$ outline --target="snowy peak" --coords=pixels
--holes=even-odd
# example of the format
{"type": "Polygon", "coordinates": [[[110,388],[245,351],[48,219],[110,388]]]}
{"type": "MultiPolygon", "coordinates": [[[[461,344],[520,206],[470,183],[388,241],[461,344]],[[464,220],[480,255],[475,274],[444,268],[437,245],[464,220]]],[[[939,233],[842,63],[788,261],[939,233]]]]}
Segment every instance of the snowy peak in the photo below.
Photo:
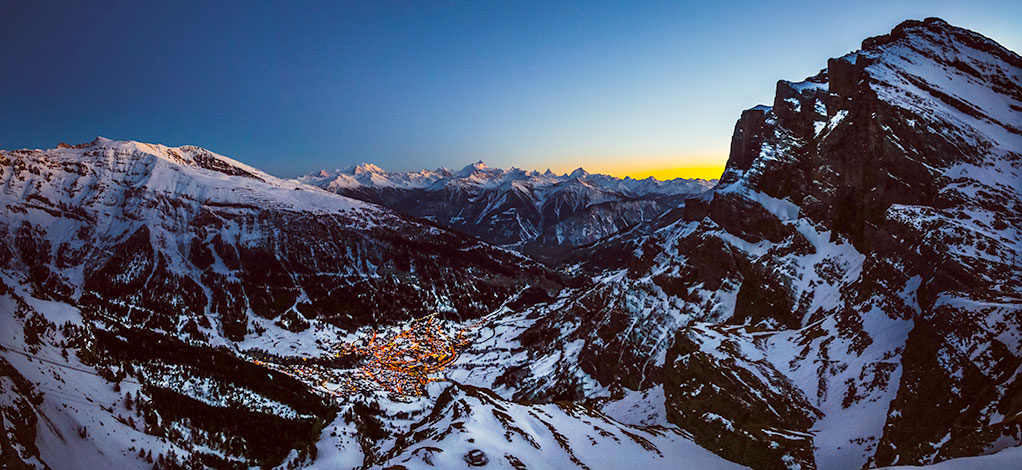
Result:
{"type": "MultiPolygon", "coordinates": [[[[1022,57],[978,33],[953,26],[939,19],[931,18],[922,21],[905,21],[890,33],[863,41],[863,50],[832,62],[841,76],[835,78],[869,77],[871,87],[881,99],[902,108],[918,112],[926,119],[946,121],[983,134],[994,141],[1012,141],[1017,150],[1022,141],[1022,57]]],[[[832,79],[832,92],[842,93],[849,86],[832,79]]]]}
{"type": "MultiPolygon", "coordinates": [[[[131,320],[174,332],[189,317],[201,322],[208,331],[193,338],[224,337],[240,341],[248,332],[248,312],[257,312],[263,319],[276,319],[294,332],[309,327],[297,315],[310,320],[314,311],[337,322],[348,321],[336,316],[339,309],[350,309],[344,319],[370,313],[376,321],[403,314],[422,316],[434,308],[477,313],[495,308],[495,297],[476,299],[468,293],[491,289],[471,287],[460,293],[448,287],[434,291],[432,285],[467,285],[476,282],[460,270],[465,264],[503,259],[510,273],[530,264],[518,255],[486,246],[475,239],[411,219],[383,207],[273,176],[195,146],[168,147],[137,142],[99,139],[91,143],[48,150],[0,150],[0,207],[6,214],[0,228],[0,269],[13,273],[32,273],[32,282],[49,282],[53,291],[65,295],[94,293],[106,301],[117,297],[137,311],[155,312],[131,320]],[[378,298],[337,302],[339,294],[325,295],[304,304],[298,293],[336,291],[358,284],[368,291],[377,281],[390,299],[377,305],[378,298]],[[221,310],[222,328],[205,317],[207,309],[221,310]],[[399,297],[406,304],[402,313],[394,306],[399,297]],[[469,249],[479,251],[479,256],[464,254],[469,249]]],[[[511,295],[510,284],[490,276],[502,294],[511,295]]]]}
{"type": "MultiPolygon", "coordinates": [[[[904,21],[889,33],[863,40],[862,49],[828,61],[827,68],[801,82],[778,81],[773,106],[758,106],[744,112],[735,127],[730,154],[721,185],[728,186],[753,166],[754,159],[773,166],[778,155],[763,151],[762,142],[772,139],[769,135],[771,125],[781,124],[800,138],[821,141],[837,136],[858,120],[875,118],[878,114],[890,116],[889,121],[878,123],[894,154],[903,155],[892,174],[902,181],[915,179],[912,173],[923,174],[973,159],[978,148],[999,156],[1018,154],[1022,144],[1022,57],[976,32],[953,26],[940,19],[931,18],[921,21],[904,21]],[[921,142],[915,136],[922,132],[940,130],[941,142],[921,142]],[[894,107],[899,113],[884,113],[887,107],[894,107]]],[[[879,159],[882,154],[876,147],[867,153],[879,159]]]]}
{"type": "Polygon", "coordinates": [[[557,175],[549,169],[542,173],[518,168],[504,169],[490,167],[480,160],[454,172],[445,168],[407,172],[388,172],[373,164],[365,163],[335,171],[320,170],[301,177],[296,180],[330,190],[367,190],[378,189],[439,190],[452,187],[469,189],[478,188],[510,188],[512,182],[521,181],[530,186],[543,187],[574,180],[583,180],[587,183],[608,190],[628,192],[639,196],[653,193],[670,194],[697,192],[711,188],[717,180],[690,179],[678,178],[671,180],[661,181],[651,177],[641,180],[629,178],[618,178],[607,175],[593,174],[579,168],[567,174],[557,175]]]}
{"type": "Polygon", "coordinates": [[[471,175],[476,172],[480,171],[484,171],[488,169],[488,168],[482,160],[476,162],[468,165],[463,168],[458,174],[466,177],[471,175]]]}
{"type": "Polygon", "coordinates": [[[106,150],[121,154],[130,153],[139,156],[154,156],[172,163],[214,171],[233,176],[244,176],[261,180],[265,180],[269,176],[261,171],[237,161],[215,153],[203,148],[191,145],[176,147],[169,147],[159,144],[152,144],[133,141],[121,141],[98,137],[88,144],[81,144],[67,148],[81,149],[106,150]]]}
{"type": "Polygon", "coordinates": [[[907,20],[899,24],[888,34],[871,37],[863,40],[861,50],[866,51],[880,50],[884,45],[896,42],[928,43],[941,46],[935,49],[930,48],[928,52],[951,59],[970,60],[975,60],[976,56],[964,57],[959,56],[968,49],[972,49],[988,53],[997,60],[1011,64],[1016,67],[1022,67],[1022,57],[990,39],[974,31],[954,26],[939,18],[932,17],[921,20],[907,20]]]}
{"type": "MultiPolygon", "coordinates": [[[[345,173],[353,175],[372,174],[381,174],[386,172],[383,169],[373,164],[369,163],[362,163],[357,165],[350,167],[344,170],[344,174],[345,173]]],[[[325,170],[319,172],[326,177],[325,170]]]]}
{"type": "MultiPolygon", "coordinates": [[[[700,301],[699,311],[720,311],[735,324],[765,325],[780,332],[765,343],[800,342],[800,351],[776,349],[778,371],[788,375],[823,415],[812,425],[813,445],[803,447],[805,461],[814,460],[817,468],[852,468],[923,463],[993,447],[1001,435],[1012,435],[1004,445],[1019,445],[1018,431],[1004,431],[1002,404],[1019,389],[1018,376],[1001,377],[993,370],[1016,370],[1020,357],[1018,241],[1022,228],[1015,213],[1022,202],[1022,179],[1017,168],[1022,149],[1022,62],[1017,55],[980,35],[934,19],[904,22],[890,33],[863,41],[863,49],[829,61],[823,72],[802,82],[778,81],[773,106],[747,109],[736,123],[729,160],[720,185],[705,198],[687,201],[676,227],[664,228],[662,246],[650,247],[656,238],[634,242],[654,266],[641,274],[673,273],[655,284],[700,301]],[[834,362],[805,382],[799,360],[834,362]],[[879,367],[889,367],[896,380],[871,383],[864,379],[879,367]],[[981,383],[998,389],[981,398],[972,393],[981,383]],[[732,257],[746,252],[722,270],[718,260],[732,257]],[[977,351],[1008,350],[994,359],[977,351]],[[967,425],[961,419],[966,408],[975,410],[967,425]],[[706,239],[719,236],[718,228],[728,235],[711,244],[706,239]],[[834,347],[852,337],[854,347],[834,347]],[[981,432],[956,433],[964,425],[981,432]],[[955,266],[955,275],[945,274],[943,266],[955,266]],[[846,424],[871,423],[852,430],[846,424]],[[715,288],[703,292],[709,279],[715,288]]],[[[674,379],[682,388],[706,389],[707,376],[691,376],[692,367],[681,367],[674,379]]],[[[710,410],[691,409],[679,414],[684,420],[710,410]]],[[[713,413],[731,409],[725,394],[713,413]]],[[[749,388],[744,381],[728,395],[749,388]]],[[[720,441],[715,431],[704,442],[720,441]]],[[[683,352],[709,349],[690,345],[683,352]]],[[[692,423],[697,432],[708,423],[692,423]]]]}
{"type": "Polygon", "coordinates": [[[28,150],[0,151],[0,164],[31,169],[25,179],[17,184],[57,207],[84,203],[113,203],[135,192],[144,192],[164,198],[179,199],[196,211],[205,203],[242,207],[259,207],[318,212],[336,212],[354,209],[378,211],[382,209],[357,200],[324,191],[293,181],[280,179],[247,165],[197,146],[170,147],[133,141],[120,141],[99,137],[91,142],[75,145],[65,145],[51,150],[28,150]]]}

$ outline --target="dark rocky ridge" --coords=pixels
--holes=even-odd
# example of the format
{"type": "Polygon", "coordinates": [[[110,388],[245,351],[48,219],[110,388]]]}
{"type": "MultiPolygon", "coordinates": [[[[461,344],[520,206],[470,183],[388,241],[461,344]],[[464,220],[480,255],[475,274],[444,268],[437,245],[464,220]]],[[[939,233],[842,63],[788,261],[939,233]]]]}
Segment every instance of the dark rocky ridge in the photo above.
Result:
{"type": "MultiPolygon", "coordinates": [[[[999,249],[982,258],[956,256],[948,252],[950,246],[975,243],[939,221],[918,227],[892,216],[892,206],[926,207],[930,213],[962,218],[965,211],[983,210],[1014,227],[1019,227],[1018,194],[995,187],[964,200],[943,173],[955,164],[1004,165],[1018,184],[1022,147],[1007,147],[1000,157],[989,153],[992,144],[981,137],[974,144],[957,137],[953,125],[879,98],[876,89],[892,86],[870,66],[886,62],[895,47],[907,47],[929,60],[965,72],[990,89],[1017,101],[1020,95],[1019,56],[974,33],[951,26],[937,19],[904,22],[887,35],[865,40],[859,54],[829,61],[827,69],[809,82],[827,81],[827,88],[796,89],[781,80],[771,112],[746,111],[737,125],[734,151],[720,186],[745,177],[748,187],[799,206],[801,216],[831,230],[831,238],[845,237],[869,258],[858,281],[846,293],[845,305],[834,312],[852,329],[845,332],[869,343],[871,336],[855,329],[870,299],[889,297],[888,316],[912,319],[915,325],[904,347],[902,380],[871,464],[924,463],[936,453],[937,459],[976,454],[1003,434],[1019,436],[1018,423],[992,423],[979,409],[1011,407],[1008,389],[1018,386],[1010,375],[1019,365],[1018,345],[1005,347],[988,328],[981,312],[935,305],[942,293],[997,302],[1016,314],[1020,290],[1019,270],[999,249]],[[969,359],[940,364],[942,355],[958,355],[960,342],[989,345],[995,353],[979,367],[969,359]],[[905,281],[919,275],[918,310],[894,298],[905,281]],[[967,55],[949,64],[947,58],[968,47],[990,53],[1002,62],[970,63],[967,55]],[[825,135],[814,134],[814,122],[846,112],[842,122],[825,135]],[[770,162],[756,166],[747,156],[760,153],[761,146],[779,149],[770,162]],[[816,102],[825,104],[826,115],[817,115],[816,102]],[[947,432],[950,438],[939,447],[934,446],[947,432]],[[746,135],[766,137],[751,140],[746,135]]],[[[763,272],[779,272],[770,260],[761,258],[741,275],[744,281],[736,299],[734,322],[758,324],[768,320],[794,329],[807,322],[796,307],[802,300],[778,277],[770,280],[763,272]],[[763,317],[750,317],[743,311],[758,312],[763,317]]],[[[986,116],[977,106],[923,86],[922,109],[956,110],[1019,134],[1014,127],[986,116]]],[[[770,239],[772,222],[755,223],[764,238],[770,239]]],[[[715,219],[712,204],[708,216],[718,221],[737,216],[740,211],[726,211],[715,219]]],[[[1019,332],[1018,318],[996,327],[1019,332]]],[[[977,245],[1000,246],[1007,240],[992,240],[977,245]]],[[[926,81],[901,72],[912,84],[926,81]]],[[[722,227],[740,236],[744,232],[722,227]]],[[[1013,122],[1022,120],[1016,111],[1013,122]]]]}

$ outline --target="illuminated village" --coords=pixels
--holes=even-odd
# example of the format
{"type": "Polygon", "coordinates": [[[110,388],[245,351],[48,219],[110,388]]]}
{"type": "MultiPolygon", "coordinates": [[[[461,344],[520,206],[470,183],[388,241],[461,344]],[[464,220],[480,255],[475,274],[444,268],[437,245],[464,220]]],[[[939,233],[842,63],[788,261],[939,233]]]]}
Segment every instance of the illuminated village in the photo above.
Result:
{"type": "Polygon", "coordinates": [[[409,321],[399,332],[390,334],[374,331],[358,342],[334,344],[329,354],[336,358],[348,356],[356,357],[361,365],[358,369],[336,369],[317,364],[307,364],[308,358],[303,358],[303,364],[283,365],[267,361],[253,360],[256,364],[281,372],[298,379],[317,392],[340,396],[361,392],[384,391],[396,397],[425,395],[428,383],[442,380],[441,373],[456,360],[461,349],[468,345],[470,332],[478,327],[481,322],[455,330],[435,314],[409,321]]]}

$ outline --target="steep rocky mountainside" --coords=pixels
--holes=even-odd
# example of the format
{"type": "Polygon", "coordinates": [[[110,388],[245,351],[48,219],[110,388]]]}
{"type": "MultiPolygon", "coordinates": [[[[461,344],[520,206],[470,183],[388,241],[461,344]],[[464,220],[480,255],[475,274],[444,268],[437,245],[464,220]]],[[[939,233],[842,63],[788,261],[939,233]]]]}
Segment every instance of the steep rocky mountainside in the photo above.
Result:
{"type": "Polygon", "coordinates": [[[534,312],[535,322],[513,337],[527,351],[514,370],[514,397],[536,400],[580,399],[622,389],[663,388],[668,419],[720,456],[756,468],[850,468],[925,463],[994,451],[1020,443],[1022,339],[1022,176],[1022,58],[976,33],[930,19],[904,22],[887,35],[864,40],[862,50],[831,60],[821,73],[802,82],[779,81],[774,104],[746,110],[736,125],[729,163],[718,187],[658,219],[574,253],[574,270],[592,275],[596,282],[534,312]],[[574,361],[556,362],[553,370],[536,366],[566,356],[565,343],[574,361]]]}
{"type": "Polygon", "coordinates": [[[445,168],[407,173],[386,172],[372,164],[363,164],[343,170],[317,172],[301,177],[299,181],[351,197],[383,205],[414,216],[427,219],[494,244],[507,246],[541,258],[558,259],[565,250],[590,243],[641,222],[651,220],[677,205],[681,199],[707,190],[717,181],[679,179],[660,181],[650,178],[639,180],[591,174],[580,168],[568,174],[556,175],[549,170],[544,173],[513,168],[509,170],[490,168],[480,161],[455,172],[445,168]]]}
{"type": "MultiPolygon", "coordinates": [[[[1022,466],[1022,72],[1022,57],[976,33],[929,19],[901,23],[889,34],[864,40],[860,50],[829,61],[825,70],[801,82],[778,81],[774,104],[745,110],[735,126],[728,166],[715,188],[673,200],[659,215],[631,221],[568,253],[557,274],[516,253],[379,206],[269,175],[204,150],[102,140],[48,151],[0,151],[1,255],[0,259],[0,458],[9,468],[31,468],[449,468],[487,461],[485,468],[665,468],[845,469],[938,463],[936,469],[1022,466]],[[469,341],[422,397],[355,389],[338,395],[343,380],[310,380],[320,372],[336,379],[358,368],[357,360],[336,350],[337,343],[377,340],[402,329],[401,321],[435,311],[469,341]],[[292,368],[264,367],[263,360],[292,368]]],[[[495,178],[497,171],[473,164],[459,178],[426,172],[398,176],[365,166],[348,175],[363,188],[397,187],[359,196],[368,199],[470,178],[478,188],[451,207],[504,204],[484,190],[496,180],[548,202],[555,188],[586,186],[580,200],[596,201],[639,190],[598,184],[593,174],[521,189],[550,175],[495,178]]],[[[351,181],[328,173],[307,182],[351,181]]]]}

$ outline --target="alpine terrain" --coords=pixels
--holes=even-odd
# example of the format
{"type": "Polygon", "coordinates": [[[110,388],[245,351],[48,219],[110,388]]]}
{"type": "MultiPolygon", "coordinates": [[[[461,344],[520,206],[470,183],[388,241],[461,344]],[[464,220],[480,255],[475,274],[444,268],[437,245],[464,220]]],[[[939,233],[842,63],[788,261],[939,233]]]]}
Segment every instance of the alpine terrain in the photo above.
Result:
{"type": "Polygon", "coordinates": [[[500,469],[730,468],[831,470],[920,465],[936,468],[1022,468],[1022,57],[979,34],[930,18],[904,22],[801,82],[778,81],[774,101],[742,112],[734,128],[729,159],[720,181],[619,179],[578,170],[566,175],[472,165],[463,169],[392,173],[367,164],[286,181],[202,148],[103,139],[46,150],[0,150],[0,461],[4,468],[487,468],[500,469]]]}
{"type": "Polygon", "coordinates": [[[543,259],[558,260],[570,249],[593,242],[641,222],[652,220],[667,210],[677,206],[683,199],[710,189],[717,181],[678,178],[670,181],[660,181],[650,178],[640,180],[591,174],[580,168],[563,175],[556,175],[548,169],[543,173],[513,168],[509,170],[490,168],[480,161],[455,172],[445,168],[404,173],[387,172],[372,164],[364,164],[331,172],[324,170],[304,176],[299,181],[354,198],[383,205],[480,238],[490,243],[509,247],[543,259]]]}

